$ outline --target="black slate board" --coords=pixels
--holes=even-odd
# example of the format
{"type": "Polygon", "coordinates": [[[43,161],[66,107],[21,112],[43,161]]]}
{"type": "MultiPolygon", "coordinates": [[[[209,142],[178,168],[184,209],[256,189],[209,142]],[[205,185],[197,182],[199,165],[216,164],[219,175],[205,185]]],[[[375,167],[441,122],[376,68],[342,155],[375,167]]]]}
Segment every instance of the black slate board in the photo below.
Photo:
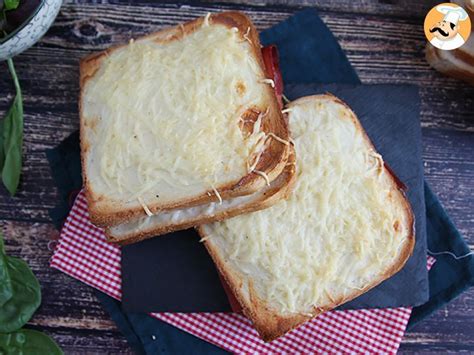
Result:
{"type": "MultiPolygon", "coordinates": [[[[428,298],[428,284],[426,266],[426,238],[423,175],[423,169],[421,157],[421,134],[419,118],[419,95],[416,87],[404,85],[331,85],[302,84],[304,85],[286,85],[285,93],[291,100],[304,96],[318,93],[331,92],[349,104],[357,115],[377,149],[397,175],[408,187],[408,197],[415,213],[417,237],[414,253],[405,266],[400,272],[374,289],[341,307],[345,309],[414,306],[424,303],[428,298]]],[[[177,311],[181,312],[202,311],[230,311],[230,306],[221,285],[216,271],[197,235],[193,230],[187,230],[124,247],[122,251],[122,275],[123,308],[128,311],[143,312],[177,311]]]]}
{"type": "Polygon", "coordinates": [[[230,310],[229,302],[223,290],[214,264],[203,244],[199,242],[199,236],[193,229],[173,233],[127,246],[122,248],[122,308],[137,312],[170,311],[191,312],[195,311],[210,312],[224,312],[230,310]]]}

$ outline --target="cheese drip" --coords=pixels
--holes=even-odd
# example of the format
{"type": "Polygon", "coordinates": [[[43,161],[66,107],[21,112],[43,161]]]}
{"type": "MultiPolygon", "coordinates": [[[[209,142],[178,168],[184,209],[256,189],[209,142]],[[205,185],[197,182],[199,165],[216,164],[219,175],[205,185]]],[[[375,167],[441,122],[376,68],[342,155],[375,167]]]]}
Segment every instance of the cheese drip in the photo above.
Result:
{"type": "Polygon", "coordinates": [[[83,89],[83,102],[82,113],[87,128],[86,136],[91,145],[86,161],[88,177],[95,193],[107,195],[114,190],[113,200],[132,202],[141,197],[145,205],[158,199],[162,202],[207,191],[223,182],[232,182],[247,174],[247,165],[260,138],[259,131],[245,136],[239,128],[240,115],[247,109],[254,108],[264,112],[269,93],[266,84],[261,83],[264,74],[253,56],[248,42],[241,40],[238,33],[222,25],[216,24],[212,26],[204,25],[180,40],[160,43],[149,38],[140,39],[114,51],[104,58],[99,69],[83,89]]]}
{"type": "Polygon", "coordinates": [[[228,267],[235,271],[243,281],[242,292],[247,292],[250,281],[258,297],[280,314],[308,314],[316,307],[330,305],[361,289],[382,276],[383,272],[399,257],[401,246],[409,235],[404,207],[389,197],[389,176],[380,167],[383,162],[381,157],[368,147],[361,132],[357,131],[348,110],[342,105],[330,99],[304,99],[290,108],[289,120],[297,157],[296,169],[297,177],[295,188],[289,198],[265,210],[206,225],[204,229],[209,237],[206,242],[215,247],[228,267]]]}

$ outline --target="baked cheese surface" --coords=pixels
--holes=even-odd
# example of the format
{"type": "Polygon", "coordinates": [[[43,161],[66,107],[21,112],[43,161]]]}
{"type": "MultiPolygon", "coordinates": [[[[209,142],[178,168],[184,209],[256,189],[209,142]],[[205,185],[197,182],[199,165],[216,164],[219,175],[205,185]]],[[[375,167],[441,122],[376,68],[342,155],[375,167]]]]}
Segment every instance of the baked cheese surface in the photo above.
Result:
{"type": "Polygon", "coordinates": [[[208,191],[218,183],[233,182],[246,175],[251,156],[262,137],[259,120],[251,136],[244,135],[239,128],[239,121],[246,109],[255,108],[264,113],[269,98],[268,85],[249,44],[236,29],[217,24],[209,25],[205,20],[202,25],[193,32],[178,40],[165,41],[150,37],[131,42],[127,45],[114,50],[103,59],[99,68],[92,78],[86,82],[82,94],[82,118],[85,127],[83,135],[90,148],[85,159],[87,176],[92,190],[96,195],[103,195],[112,200],[137,203],[137,199],[144,205],[157,198],[162,202],[172,201],[184,196],[190,196],[208,191]]]}
{"type": "Polygon", "coordinates": [[[407,206],[395,200],[394,186],[382,165],[384,160],[368,145],[363,133],[353,121],[352,112],[332,97],[326,95],[301,99],[290,106],[289,121],[296,152],[296,185],[289,198],[267,209],[204,226],[207,241],[223,261],[225,269],[233,271],[242,282],[241,291],[248,300],[250,287],[262,302],[281,315],[306,314],[321,306],[333,305],[378,279],[398,260],[402,249],[411,233],[410,216],[403,210],[407,206]]]}

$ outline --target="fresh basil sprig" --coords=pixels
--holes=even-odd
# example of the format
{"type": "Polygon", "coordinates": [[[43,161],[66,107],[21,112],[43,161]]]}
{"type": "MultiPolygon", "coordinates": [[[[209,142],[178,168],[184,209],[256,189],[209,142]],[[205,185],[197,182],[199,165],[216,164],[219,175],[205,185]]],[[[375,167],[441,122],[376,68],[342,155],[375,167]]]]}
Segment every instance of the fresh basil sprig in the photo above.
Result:
{"type": "Polygon", "coordinates": [[[5,304],[5,303],[11,299],[13,295],[13,291],[12,287],[10,274],[8,270],[7,263],[7,257],[4,251],[3,239],[0,236],[0,310],[5,304]]]}
{"type": "Polygon", "coordinates": [[[4,249],[3,237],[0,231],[0,354],[41,354],[62,355],[63,353],[57,344],[47,335],[37,331],[28,329],[20,329],[23,325],[27,323],[41,302],[41,297],[40,286],[36,278],[26,262],[18,258],[7,256],[4,249]]]}
{"type": "Polygon", "coordinates": [[[7,35],[5,29],[7,26],[7,19],[6,12],[10,10],[16,10],[20,3],[20,0],[0,0],[0,39],[5,36],[7,35]]]}
{"type": "Polygon", "coordinates": [[[3,283],[10,283],[9,291],[7,285],[7,290],[2,298],[4,302],[0,307],[0,332],[6,333],[18,330],[27,323],[41,303],[41,295],[40,286],[38,281],[26,262],[18,258],[8,256],[5,254],[2,240],[0,253],[4,254],[0,257],[6,262],[2,268],[5,272],[1,272],[4,276],[0,281],[3,283]]]}
{"type": "MultiPolygon", "coordinates": [[[[0,171],[2,178],[2,182],[12,196],[16,193],[19,183],[21,173],[22,161],[23,129],[23,105],[21,89],[12,59],[10,57],[7,61],[8,67],[14,83],[16,94],[14,99],[4,119],[0,121],[0,171]]],[[[7,21],[7,12],[18,8],[21,0],[0,0],[0,38],[7,35],[6,29],[7,21]]]]}
{"type": "Polygon", "coordinates": [[[22,329],[11,333],[5,334],[0,333],[0,354],[39,354],[58,355],[62,355],[63,353],[59,347],[50,337],[43,333],[38,331],[27,329],[22,329]]]}
{"type": "Polygon", "coordinates": [[[19,6],[20,0],[3,0],[3,2],[5,10],[11,10],[15,9],[19,6]]]}
{"type": "Polygon", "coordinates": [[[0,309],[0,332],[11,332],[17,330],[26,324],[31,318],[41,303],[41,295],[40,286],[38,281],[25,261],[17,258],[7,256],[7,266],[11,280],[12,290],[12,296],[0,309]]]}
{"type": "Polygon", "coordinates": [[[7,59],[9,70],[13,79],[16,92],[14,100],[4,119],[0,121],[0,167],[2,179],[4,185],[12,196],[16,193],[19,183],[22,164],[23,127],[23,105],[21,89],[12,59],[7,59]]]}

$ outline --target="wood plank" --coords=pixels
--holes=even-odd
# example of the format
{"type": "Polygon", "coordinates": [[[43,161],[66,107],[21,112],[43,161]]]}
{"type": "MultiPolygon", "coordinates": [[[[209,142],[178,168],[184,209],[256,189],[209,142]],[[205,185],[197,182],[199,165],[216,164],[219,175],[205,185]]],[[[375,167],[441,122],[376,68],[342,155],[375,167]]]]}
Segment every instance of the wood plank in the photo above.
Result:
{"type": "MultiPolygon", "coordinates": [[[[394,16],[412,17],[413,16],[425,16],[429,9],[440,2],[433,0],[427,0],[420,2],[415,2],[408,0],[361,0],[357,1],[343,0],[223,0],[215,1],[211,0],[193,1],[186,0],[179,3],[194,6],[209,4],[217,4],[221,7],[232,5],[233,8],[249,11],[259,8],[264,8],[268,11],[274,9],[288,9],[293,10],[308,7],[316,8],[320,11],[330,11],[369,14],[380,14],[394,16]]],[[[134,1],[134,5],[144,5],[151,4],[149,0],[134,1]]],[[[118,0],[113,3],[125,3],[127,2],[118,0]]],[[[173,1],[167,0],[167,3],[173,4],[173,1]]]]}
{"type": "Polygon", "coordinates": [[[419,324],[411,331],[406,333],[400,348],[400,353],[405,354],[419,353],[420,351],[425,352],[452,353],[462,351],[470,353],[474,352],[474,325],[471,318],[474,307],[474,289],[471,288],[454,301],[419,324]]]}
{"type": "MultiPolygon", "coordinates": [[[[425,16],[429,9],[440,2],[432,0],[416,2],[408,0],[385,0],[379,1],[365,0],[359,1],[341,0],[301,0],[297,1],[291,0],[219,0],[220,4],[233,4],[256,7],[289,8],[294,8],[313,7],[321,11],[329,11],[346,12],[356,14],[360,13],[365,14],[375,14],[389,16],[401,16],[406,17],[421,16],[425,16]]],[[[197,4],[200,2],[192,1],[183,1],[187,4],[197,4]]],[[[209,0],[204,0],[203,3],[215,3],[215,1],[209,0]]]]}
{"type": "Polygon", "coordinates": [[[126,340],[121,333],[112,331],[97,331],[92,328],[79,330],[71,328],[57,329],[51,330],[50,328],[38,327],[31,327],[44,332],[45,332],[56,340],[66,355],[67,354],[104,354],[131,355],[135,354],[129,346],[126,340]]]}
{"type": "Polygon", "coordinates": [[[474,197],[473,193],[474,187],[474,156],[473,152],[474,142],[474,135],[472,132],[449,130],[442,130],[430,128],[422,128],[423,138],[423,155],[426,179],[434,191],[438,196],[445,209],[461,233],[466,239],[468,243],[474,244],[474,197]]]}
{"type": "MultiPolygon", "coordinates": [[[[71,2],[63,6],[56,22],[41,42],[15,59],[25,98],[25,159],[21,191],[15,198],[10,198],[0,187],[0,218],[8,221],[4,225],[8,252],[26,258],[42,283],[44,299],[43,304],[30,324],[45,330],[58,340],[67,352],[94,352],[129,353],[130,349],[94,296],[90,288],[48,267],[48,260],[51,254],[47,247],[48,239],[56,234],[49,222],[48,210],[56,205],[58,196],[50,176],[45,150],[53,147],[78,127],[77,101],[78,91],[78,60],[86,54],[152,31],[217,10],[237,8],[246,11],[260,30],[269,27],[284,19],[311,1],[258,0],[251,5],[232,5],[233,0],[223,0],[218,6],[204,2],[184,1],[178,5],[141,1],[129,6],[128,1],[118,1],[116,5],[92,5],[71,2]]],[[[404,0],[318,1],[316,3],[322,17],[341,44],[364,83],[407,83],[419,85],[422,100],[421,115],[423,130],[423,154],[427,179],[460,230],[474,247],[474,196],[474,155],[471,150],[474,145],[474,89],[456,80],[444,77],[430,68],[424,58],[425,41],[421,28],[422,18],[430,4],[426,2],[414,3],[404,0]],[[405,11],[408,3],[411,10],[405,11]]],[[[403,352],[460,350],[474,351],[474,290],[471,289],[450,305],[419,325],[407,335],[401,348],[403,352]]],[[[10,80],[6,74],[0,77],[0,93],[13,93],[10,80]]],[[[0,96],[0,116],[4,115],[12,94],[0,96]]],[[[6,72],[5,64],[0,62],[0,71],[6,72]]]]}

